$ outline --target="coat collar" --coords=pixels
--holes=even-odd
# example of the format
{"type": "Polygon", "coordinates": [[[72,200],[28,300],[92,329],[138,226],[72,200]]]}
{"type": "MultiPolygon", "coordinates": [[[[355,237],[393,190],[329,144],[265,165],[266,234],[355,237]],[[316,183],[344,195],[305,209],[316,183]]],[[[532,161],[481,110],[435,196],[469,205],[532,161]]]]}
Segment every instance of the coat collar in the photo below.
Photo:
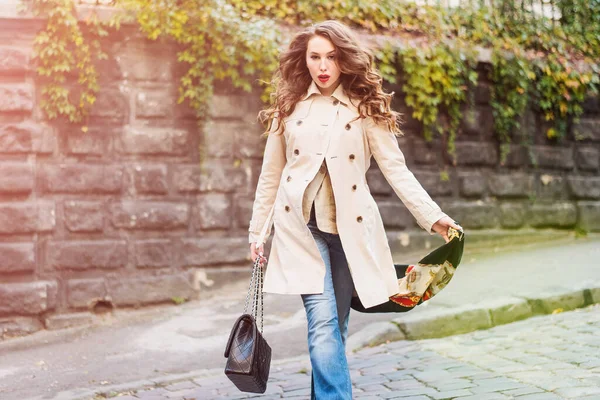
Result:
{"type": "MultiPolygon", "coordinates": [[[[332,96],[347,106],[350,105],[350,100],[345,93],[342,82],[340,82],[336,89],[332,94],[332,96]]],[[[306,93],[302,98],[301,101],[308,99],[311,95],[316,94],[322,95],[315,81],[311,79],[311,83],[306,93]]]]}

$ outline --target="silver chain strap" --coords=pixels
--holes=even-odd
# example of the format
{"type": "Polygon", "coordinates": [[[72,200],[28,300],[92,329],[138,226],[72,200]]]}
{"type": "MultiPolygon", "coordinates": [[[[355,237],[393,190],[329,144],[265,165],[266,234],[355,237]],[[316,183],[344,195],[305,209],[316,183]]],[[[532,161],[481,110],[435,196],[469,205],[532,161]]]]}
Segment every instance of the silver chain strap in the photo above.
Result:
{"type": "Polygon", "coordinates": [[[244,309],[244,314],[248,313],[249,302],[251,294],[253,295],[253,303],[250,312],[258,323],[258,312],[260,308],[260,331],[262,335],[263,329],[264,312],[263,301],[263,268],[260,262],[260,257],[258,257],[254,263],[249,287],[244,309]]]}

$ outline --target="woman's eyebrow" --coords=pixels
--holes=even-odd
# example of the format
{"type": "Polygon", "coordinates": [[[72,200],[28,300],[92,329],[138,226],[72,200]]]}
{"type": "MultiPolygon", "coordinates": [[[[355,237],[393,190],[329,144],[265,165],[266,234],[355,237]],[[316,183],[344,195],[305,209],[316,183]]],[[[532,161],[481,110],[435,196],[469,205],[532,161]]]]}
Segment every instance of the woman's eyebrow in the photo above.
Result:
{"type": "MultiPolygon", "coordinates": [[[[311,50],[311,55],[314,54],[319,55],[319,53],[312,51],[311,50]]],[[[329,51],[328,53],[325,54],[330,54],[335,52],[335,50],[331,50],[333,51],[329,51]]]]}

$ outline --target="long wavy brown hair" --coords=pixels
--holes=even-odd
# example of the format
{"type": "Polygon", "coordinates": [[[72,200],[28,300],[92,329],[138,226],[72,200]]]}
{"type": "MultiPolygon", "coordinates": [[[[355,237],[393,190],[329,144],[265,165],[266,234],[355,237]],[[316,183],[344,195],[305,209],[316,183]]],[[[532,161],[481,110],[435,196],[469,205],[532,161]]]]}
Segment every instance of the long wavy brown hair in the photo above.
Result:
{"type": "MultiPolygon", "coordinates": [[[[394,93],[384,93],[382,87],[382,79],[381,75],[374,66],[374,56],[368,49],[361,47],[353,31],[347,25],[335,20],[328,20],[308,27],[294,36],[287,50],[281,53],[279,59],[279,68],[275,73],[271,82],[274,90],[271,96],[271,106],[259,112],[258,120],[268,125],[265,135],[272,130],[275,116],[280,121],[293,112],[298,101],[305,95],[312,80],[306,61],[306,54],[309,40],[315,36],[319,35],[330,40],[336,49],[336,62],[341,72],[340,81],[343,85],[347,95],[357,107],[360,118],[372,117],[375,123],[385,126],[397,135],[403,135],[399,128],[400,114],[391,109],[391,101],[394,93]]],[[[278,123],[274,132],[279,134],[283,133],[284,124],[278,123]]]]}

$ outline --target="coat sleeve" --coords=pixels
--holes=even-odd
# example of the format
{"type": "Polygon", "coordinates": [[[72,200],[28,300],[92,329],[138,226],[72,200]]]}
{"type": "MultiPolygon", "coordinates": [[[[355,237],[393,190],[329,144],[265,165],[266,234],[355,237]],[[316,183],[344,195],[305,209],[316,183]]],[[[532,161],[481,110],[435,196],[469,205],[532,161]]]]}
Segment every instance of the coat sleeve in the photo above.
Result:
{"type": "Polygon", "coordinates": [[[264,153],[261,171],[259,177],[253,206],[252,215],[249,225],[249,243],[257,242],[264,225],[268,224],[264,241],[269,237],[272,227],[271,211],[275,201],[282,173],[286,163],[286,153],[285,138],[283,134],[276,134],[278,119],[275,117],[270,131],[268,135],[264,153]]]}
{"type": "Polygon", "coordinates": [[[392,131],[376,123],[371,117],[364,119],[364,129],[369,147],[382,173],[397,195],[415,218],[420,226],[430,234],[436,233],[432,229],[433,224],[446,215],[441,209],[431,198],[407,167],[404,156],[399,147],[397,139],[392,131]]]}

